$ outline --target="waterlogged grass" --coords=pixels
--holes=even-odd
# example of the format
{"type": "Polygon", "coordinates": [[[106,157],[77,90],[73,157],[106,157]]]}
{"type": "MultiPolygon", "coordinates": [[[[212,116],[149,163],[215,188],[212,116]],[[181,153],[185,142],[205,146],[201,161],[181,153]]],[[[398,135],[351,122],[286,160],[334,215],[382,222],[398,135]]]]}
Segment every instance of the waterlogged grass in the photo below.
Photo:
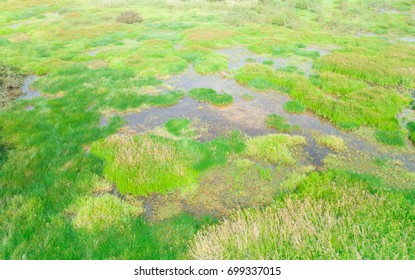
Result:
{"type": "Polygon", "coordinates": [[[380,87],[373,87],[359,88],[355,91],[349,93],[335,98],[331,95],[312,83],[304,77],[296,74],[284,73],[275,71],[270,67],[257,64],[251,64],[245,66],[239,70],[236,76],[237,81],[242,84],[247,85],[260,90],[275,89],[285,92],[305,106],[324,118],[327,118],[341,128],[346,129],[353,129],[363,126],[394,130],[398,128],[398,122],[396,116],[404,107],[409,105],[410,101],[408,97],[402,95],[393,90],[380,87]]]}
{"type": "Polygon", "coordinates": [[[283,106],[284,110],[289,113],[293,113],[297,114],[302,113],[305,111],[305,107],[300,103],[297,101],[287,101],[283,106]]]}
{"type": "Polygon", "coordinates": [[[230,95],[226,93],[218,94],[215,90],[207,88],[196,88],[189,91],[189,96],[196,99],[197,100],[203,102],[207,102],[213,105],[220,106],[225,106],[230,104],[233,103],[233,97],[230,95]]]}
{"type": "Polygon", "coordinates": [[[271,135],[266,135],[249,139],[248,138],[245,154],[250,157],[256,160],[264,161],[270,163],[281,165],[293,165],[298,162],[295,154],[302,150],[300,148],[306,144],[306,139],[301,136],[292,136],[284,134],[269,134],[271,135]]]}
{"type": "MultiPolygon", "coordinates": [[[[380,137],[390,144],[399,143],[406,132],[393,134],[403,129],[395,117],[411,102],[405,93],[414,87],[414,44],[398,40],[415,33],[409,1],[377,1],[374,9],[372,1],[278,1],[169,1],[168,5],[163,1],[38,1],[15,0],[0,2],[0,63],[24,75],[38,75],[40,79],[31,87],[42,92],[43,98],[13,101],[0,110],[0,214],[0,259],[178,259],[187,257],[188,246],[195,233],[217,221],[204,214],[222,217],[233,214],[232,208],[268,205],[278,198],[278,204],[269,208],[289,217],[277,230],[265,228],[271,239],[258,235],[259,221],[272,225],[266,210],[247,210],[243,213],[258,212],[249,222],[253,235],[243,241],[256,240],[242,252],[232,248],[220,258],[413,258],[413,217],[407,213],[407,202],[413,203],[414,175],[397,162],[382,159],[346,158],[346,153],[327,156],[324,168],[337,170],[329,179],[337,186],[322,192],[327,180],[306,176],[314,168],[300,166],[303,139],[292,136],[268,136],[246,139],[236,131],[207,142],[193,141],[190,130],[171,124],[169,138],[157,136],[115,136],[123,124],[121,117],[110,118],[107,126],[99,127],[101,116],[106,111],[121,112],[174,105],[186,94],[180,91],[161,93],[159,88],[169,76],[181,74],[191,65],[198,74],[220,74],[227,78],[235,76],[241,84],[262,90],[278,90],[286,93],[307,108],[341,128],[350,129],[370,127],[371,131],[387,131],[380,137]],[[252,63],[235,72],[228,69],[228,58],[215,50],[246,45],[252,52],[314,63],[310,77],[300,74],[295,64],[275,71],[269,60],[262,64],[252,63]],[[113,196],[123,186],[145,196],[153,190],[163,194],[167,204],[152,205],[156,216],[150,223],[141,213],[140,199],[130,195],[113,196]],[[118,16],[126,10],[137,11],[144,22],[130,25],[115,22],[118,16]],[[382,38],[360,35],[366,33],[386,36],[382,38]],[[175,207],[182,198],[185,202],[178,211],[175,207]],[[282,250],[269,247],[283,242],[282,250]],[[307,182],[316,186],[304,187],[307,182]]],[[[204,102],[231,103],[229,96],[210,93],[204,102]]],[[[236,223],[237,233],[230,240],[230,247],[243,231],[236,223]]],[[[207,247],[218,254],[225,251],[214,245],[207,247]]],[[[233,230],[226,229],[221,235],[224,241],[233,230]]],[[[412,127],[407,127],[410,139],[414,140],[412,127]]],[[[223,222],[234,223],[234,217],[223,222]]]]}
{"type": "Polygon", "coordinates": [[[316,141],[318,145],[326,146],[327,147],[332,150],[336,152],[342,152],[346,150],[347,148],[347,146],[344,140],[340,137],[333,135],[323,135],[325,136],[321,136],[317,137],[316,141]]]}
{"type": "Polygon", "coordinates": [[[238,212],[230,219],[225,221],[219,225],[211,227],[198,233],[189,253],[192,258],[201,259],[362,259],[412,259],[415,254],[413,243],[415,235],[415,229],[412,221],[414,217],[411,204],[400,195],[388,193],[381,193],[373,194],[365,189],[365,183],[361,181],[353,181],[340,177],[336,178],[334,183],[330,173],[322,174],[313,173],[299,185],[297,193],[288,196],[274,205],[262,210],[250,210],[238,212]],[[391,216],[401,218],[397,219],[390,219],[391,216]]]}

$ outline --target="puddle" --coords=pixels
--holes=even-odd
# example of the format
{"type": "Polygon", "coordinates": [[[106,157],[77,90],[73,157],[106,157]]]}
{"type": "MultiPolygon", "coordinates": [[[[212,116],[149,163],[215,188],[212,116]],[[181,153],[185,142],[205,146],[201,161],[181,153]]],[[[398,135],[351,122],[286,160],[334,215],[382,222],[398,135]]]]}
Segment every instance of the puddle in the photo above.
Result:
{"type": "Polygon", "coordinates": [[[95,50],[87,52],[88,55],[91,56],[95,56],[101,51],[97,49],[98,50],[95,50]]]}
{"type": "Polygon", "coordinates": [[[237,70],[241,68],[245,65],[249,63],[255,62],[261,64],[265,61],[271,61],[273,65],[269,65],[275,69],[279,69],[284,68],[288,66],[296,66],[298,70],[308,76],[312,73],[312,60],[304,58],[284,57],[285,58],[278,57],[274,57],[270,55],[265,54],[261,55],[250,52],[247,48],[243,47],[235,47],[226,49],[217,50],[218,53],[228,56],[228,62],[230,70],[237,70]]]}
{"type": "Polygon", "coordinates": [[[415,37],[404,37],[400,38],[401,41],[409,43],[415,43],[415,37]]]}
{"type": "Polygon", "coordinates": [[[34,90],[33,90],[30,88],[32,84],[36,81],[38,77],[34,75],[29,75],[31,76],[27,76],[24,80],[22,88],[21,87],[22,94],[18,99],[24,100],[28,100],[41,96],[41,95],[40,91],[34,90]]]}

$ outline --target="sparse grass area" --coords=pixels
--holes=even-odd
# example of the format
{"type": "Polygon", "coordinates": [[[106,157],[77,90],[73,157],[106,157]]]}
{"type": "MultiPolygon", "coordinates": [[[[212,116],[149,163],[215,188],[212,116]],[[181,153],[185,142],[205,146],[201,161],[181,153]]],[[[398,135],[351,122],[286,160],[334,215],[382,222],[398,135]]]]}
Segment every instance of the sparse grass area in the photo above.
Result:
{"type": "Polygon", "coordinates": [[[198,233],[194,243],[190,249],[190,258],[203,259],[359,259],[412,259],[415,253],[414,248],[415,229],[412,222],[414,215],[411,204],[406,201],[401,195],[394,195],[390,193],[381,193],[373,194],[366,190],[366,184],[361,181],[354,181],[339,177],[333,183],[330,173],[320,175],[313,173],[299,185],[299,193],[289,196],[274,205],[263,210],[250,210],[237,212],[232,218],[198,233]],[[390,220],[391,216],[400,218],[390,220]]]}
{"type": "Polygon", "coordinates": [[[14,70],[8,66],[4,65],[0,61],[0,108],[6,105],[16,98],[21,94],[20,89],[23,83],[23,77],[14,70]]]}
{"type": "Polygon", "coordinates": [[[225,106],[231,104],[233,101],[233,97],[230,95],[226,93],[218,94],[215,90],[207,88],[196,88],[194,89],[193,89],[188,93],[190,97],[194,98],[199,101],[203,102],[207,102],[213,105],[220,106],[225,106]]]}
{"type": "Polygon", "coordinates": [[[305,110],[305,108],[300,102],[296,101],[287,101],[283,106],[284,110],[289,113],[294,113],[298,114],[299,113],[303,113],[305,110]]]}
{"type": "Polygon", "coordinates": [[[340,137],[333,135],[325,135],[323,136],[319,136],[316,140],[317,144],[320,145],[325,146],[334,151],[335,152],[342,152],[346,150],[347,148],[347,146],[344,140],[340,137]]]}

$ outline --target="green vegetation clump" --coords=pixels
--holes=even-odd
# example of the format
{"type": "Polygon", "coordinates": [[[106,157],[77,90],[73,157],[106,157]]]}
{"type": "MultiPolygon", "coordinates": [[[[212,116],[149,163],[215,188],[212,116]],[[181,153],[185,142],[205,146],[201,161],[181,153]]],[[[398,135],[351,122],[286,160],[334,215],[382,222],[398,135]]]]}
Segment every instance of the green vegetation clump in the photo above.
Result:
{"type": "Polygon", "coordinates": [[[283,106],[284,110],[289,113],[303,113],[305,110],[305,108],[300,102],[296,101],[287,101],[283,106]]]}
{"type": "Polygon", "coordinates": [[[176,136],[181,136],[184,134],[188,134],[185,132],[189,132],[189,127],[191,123],[191,120],[187,118],[174,118],[169,120],[164,124],[169,132],[176,136]]]}
{"type": "Polygon", "coordinates": [[[284,134],[271,134],[262,136],[248,139],[247,142],[247,147],[245,153],[248,156],[258,160],[280,165],[294,165],[297,161],[294,155],[298,152],[300,148],[306,144],[306,139],[302,136],[292,136],[284,134]]]}
{"type": "Polygon", "coordinates": [[[276,114],[271,114],[266,117],[266,123],[267,127],[271,128],[275,128],[277,131],[282,132],[291,132],[292,130],[292,129],[291,125],[287,124],[285,119],[281,116],[276,114]]]}
{"type": "Polygon", "coordinates": [[[203,102],[207,102],[213,105],[218,106],[225,106],[231,104],[233,101],[233,96],[230,95],[226,93],[220,94],[218,94],[215,90],[207,88],[196,88],[189,91],[189,96],[196,99],[197,100],[203,102]]]}
{"type": "Polygon", "coordinates": [[[198,233],[193,244],[190,249],[190,258],[201,259],[355,259],[412,259],[415,254],[414,247],[406,244],[412,244],[415,237],[415,227],[411,221],[415,218],[412,206],[402,195],[389,193],[372,193],[367,190],[365,182],[341,177],[334,179],[330,173],[319,174],[313,173],[299,185],[297,193],[288,196],[275,204],[265,209],[246,210],[237,212],[232,218],[223,222],[219,225],[208,228],[198,233]],[[393,220],[389,217],[400,217],[393,220]]]}
{"type": "Polygon", "coordinates": [[[143,207],[140,208],[130,205],[119,198],[105,193],[103,196],[97,197],[88,197],[78,203],[76,214],[72,221],[75,228],[80,229],[85,229],[90,231],[94,230],[101,231],[104,229],[115,226],[119,228],[132,221],[132,219],[143,212],[143,207]]]}
{"type": "Polygon", "coordinates": [[[249,94],[243,94],[242,97],[243,99],[249,101],[254,99],[254,96],[253,96],[249,94]]]}
{"type": "Polygon", "coordinates": [[[392,146],[396,146],[401,147],[405,146],[405,140],[401,131],[377,130],[375,136],[377,141],[392,146]]]}
{"type": "Polygon", "coordinates": [[[347,148],[345,141],[340,137],[333,135],[323,135],[325,136],[321,136],[316,139],[317,144],[320,145],[325,146],[336,152],[342,152],[346,150],[347,148]]]}
{"type": "Polygon", "coordinates": [[[414,144],[415,142],[415,122],[411,122],[413,121],[409,122],[408,122],[406,126],[409,132],[409,138],[414,144]]]}
{"type": "Polygon", "coordinates": [[[144,21],[143,20],[141,16],[136,12],[132,11],[127,11],[122,13],[116,18],[116,20],[117,22],[129,24],[138,23],[136,22],[140,23],[144,21]]]}
{"type": "Polygon", "coordinates": [[[121,193],[146,196],[151,193],[159,193],[164,194],[170,190],[177,188],[184,188],[190,186],[195,183],[197,173],[192,169],[190,160],[181,148],[176,143],[165,138],[161,138],[146,136],[137,137],[123,136],[113,136],[96,143],[91,147],[91,152],[105,161],[104,173],[109,180],[114,182],[121,193]]]}

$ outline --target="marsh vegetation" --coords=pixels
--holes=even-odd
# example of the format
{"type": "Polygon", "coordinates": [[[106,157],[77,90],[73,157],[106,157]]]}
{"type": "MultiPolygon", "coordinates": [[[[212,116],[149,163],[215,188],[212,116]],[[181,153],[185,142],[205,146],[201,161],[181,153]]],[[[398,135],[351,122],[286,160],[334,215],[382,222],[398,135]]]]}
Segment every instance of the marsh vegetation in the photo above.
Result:
{"type": "Polygon", "coordinates": [[[415,114],[414,110],[415,68],[415,2],[411,0],[375,1],[329,0],[157,1],[137,0],[35,1],[9,0],[0,2],[0,217],[0,259],[379,259],[415,259],[415,114]]]}

